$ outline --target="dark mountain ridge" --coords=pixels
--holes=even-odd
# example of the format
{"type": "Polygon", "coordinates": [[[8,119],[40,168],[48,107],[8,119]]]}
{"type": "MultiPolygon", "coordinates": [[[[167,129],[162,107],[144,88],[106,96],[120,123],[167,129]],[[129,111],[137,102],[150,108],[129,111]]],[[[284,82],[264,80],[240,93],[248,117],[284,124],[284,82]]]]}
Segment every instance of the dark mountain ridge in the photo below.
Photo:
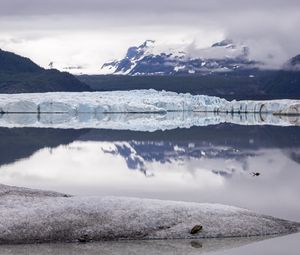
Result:
{"type": "Polygon", "coordinates": [[[24,93],[43,92],[66,91],[91,91],[90,87],[82,82],[72,75],[66,72],[61,72],[57,70],[53,69],[45,69],[39,66],[29,59],[10,52],[4,51],[0,49],[0,93],[24,93]]]}
{"type": "Polygon", "coordinates": [[[179,93],[190,93],[195,95],[199,94],[222,97],[228,100],[260,100],[283,99],[300,99],[300,72],[277,70],[270,71],[266,70],[243,70],[225,73],[216,73],[208,75],[190,75],[148,76],[110,75],[82,75],[77,78],[91,86],[92,89],[99,91],[129,90],[138,89],[147,89],[151,88],[161,91],[161,90],[172,91],[179,93]]]}

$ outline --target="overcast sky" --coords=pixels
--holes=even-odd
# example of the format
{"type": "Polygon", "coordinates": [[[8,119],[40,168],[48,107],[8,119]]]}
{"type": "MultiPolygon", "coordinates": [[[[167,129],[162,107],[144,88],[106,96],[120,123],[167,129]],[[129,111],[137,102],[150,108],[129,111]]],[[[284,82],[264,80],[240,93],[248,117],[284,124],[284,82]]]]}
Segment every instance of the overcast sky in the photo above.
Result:
{"type": "Polygon", "coordinates": [[[252,56],[261,59],[266,59],[276,66],[287,60],[288,58],[300,53],[299,41],[300,37],[300,0],[294,0],[154,0],[150,1],[142,0],[0,0],[0,47],[29,57],[39,64],[45,67],[52,61],[59,67],[80,65],[92,72],[97,72],[101,65],[108,60],[122,57],[129,46],[139,44],[148,39],[155,39],[159,44],[174,45],[181,44],[194,45],[188,49],[207,47],[216,41],[227,38],[245,42],[251,47],[252,56]]]}

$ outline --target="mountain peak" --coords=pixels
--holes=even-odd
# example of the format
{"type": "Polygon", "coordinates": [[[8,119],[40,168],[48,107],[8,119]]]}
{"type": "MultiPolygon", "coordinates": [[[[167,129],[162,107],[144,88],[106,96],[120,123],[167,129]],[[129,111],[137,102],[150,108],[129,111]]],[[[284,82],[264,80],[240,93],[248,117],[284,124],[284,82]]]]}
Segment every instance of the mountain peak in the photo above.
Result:
{"type": "Polygon", "coordinates": [[[235,47],[234,42],[232,39],[225,39],[221,41],[213,44],[211,47],[235,47]]]}
{"type": "Polygon", "coordinates": [[[226,72],[233,71],[237,69],[252,69],[258,63],[249,60],[249,48],[242,44],[235,44],[231,39],[226,39],[216,43],[210,47],[198,50],[192,57],[189,51],[186,54],[187,46],[173,49],[168,47],[168,45],[156,45],[154,40],[147,40],[140,45],[128,48],[127,52],[124,58],[120,60],[117,60],[104,64],[100,70],[104,73],[136,75],[153,75],[198,74],[208,74],[214,72],[226,72]]]}
{"type": "Polygon", "coordinates": [[[143,56],[149,49],[154,47],[155,40],[147,40],[146,41],[141,44],[142,45],[136,46],[135,46],[128,48],[125,58],[132,59],[132,60],[136,60],[143,56]]]}
{"type": "Polygon", "coordinates": [[[146,47],[149,47],[154,46],[155,42],[155,40],[148,40],[150,39],[147,40],[142,44],[138,47],[144,47],[142,48],[146,47]]]}

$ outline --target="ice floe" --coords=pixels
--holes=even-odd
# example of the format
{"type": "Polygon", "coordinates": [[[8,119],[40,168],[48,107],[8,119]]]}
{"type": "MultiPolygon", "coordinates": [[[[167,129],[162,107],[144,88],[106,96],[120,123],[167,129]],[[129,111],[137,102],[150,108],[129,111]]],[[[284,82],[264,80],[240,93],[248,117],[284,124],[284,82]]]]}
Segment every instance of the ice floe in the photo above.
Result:
{"type": "Polygon", "coordinates": [[[248,210],[219,204],[205,204],[132,198],[110,197],[74,197],[59,193],[11,187],[0,185],[0,244],[50,242],[60,241],[65,242],[83,240],[104,240],[137,239],[149,240],[154,239],[186,239],[261,236],[280,234],[287,234],[299,231],[300,224],[268,216],[257,214],[248,210]],[[191,235],[191,230],[196,224],[203,227],[201,231],[191,235]]]}

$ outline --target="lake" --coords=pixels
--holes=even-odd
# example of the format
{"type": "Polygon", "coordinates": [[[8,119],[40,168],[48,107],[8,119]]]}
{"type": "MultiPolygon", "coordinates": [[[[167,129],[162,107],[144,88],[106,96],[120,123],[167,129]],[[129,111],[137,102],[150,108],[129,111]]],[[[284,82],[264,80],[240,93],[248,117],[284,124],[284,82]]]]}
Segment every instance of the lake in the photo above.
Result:
{"type": "MultiPolygon", "coordinates": [[[[300,184],[300,127],[295,126],[241,125],[220,123],[222,124],[149,132],[105,129],[79,129],[35,128],[28,127],[18,128],[0,127],[0,183],[10,185],[69,193],[73,195],[120,196],[228,204],[249,209],[261,213],[300,222],[300,184]]],[[[300,234],[268,239],[258,238],[233,240],[171,241],[108,242],[83,245],[71,244],[27,246],[6,246],[0,247],[1,254],[124,254],[204,254],[209,253],[218,254],[285,254],[299,254],[300,234]]]]}

